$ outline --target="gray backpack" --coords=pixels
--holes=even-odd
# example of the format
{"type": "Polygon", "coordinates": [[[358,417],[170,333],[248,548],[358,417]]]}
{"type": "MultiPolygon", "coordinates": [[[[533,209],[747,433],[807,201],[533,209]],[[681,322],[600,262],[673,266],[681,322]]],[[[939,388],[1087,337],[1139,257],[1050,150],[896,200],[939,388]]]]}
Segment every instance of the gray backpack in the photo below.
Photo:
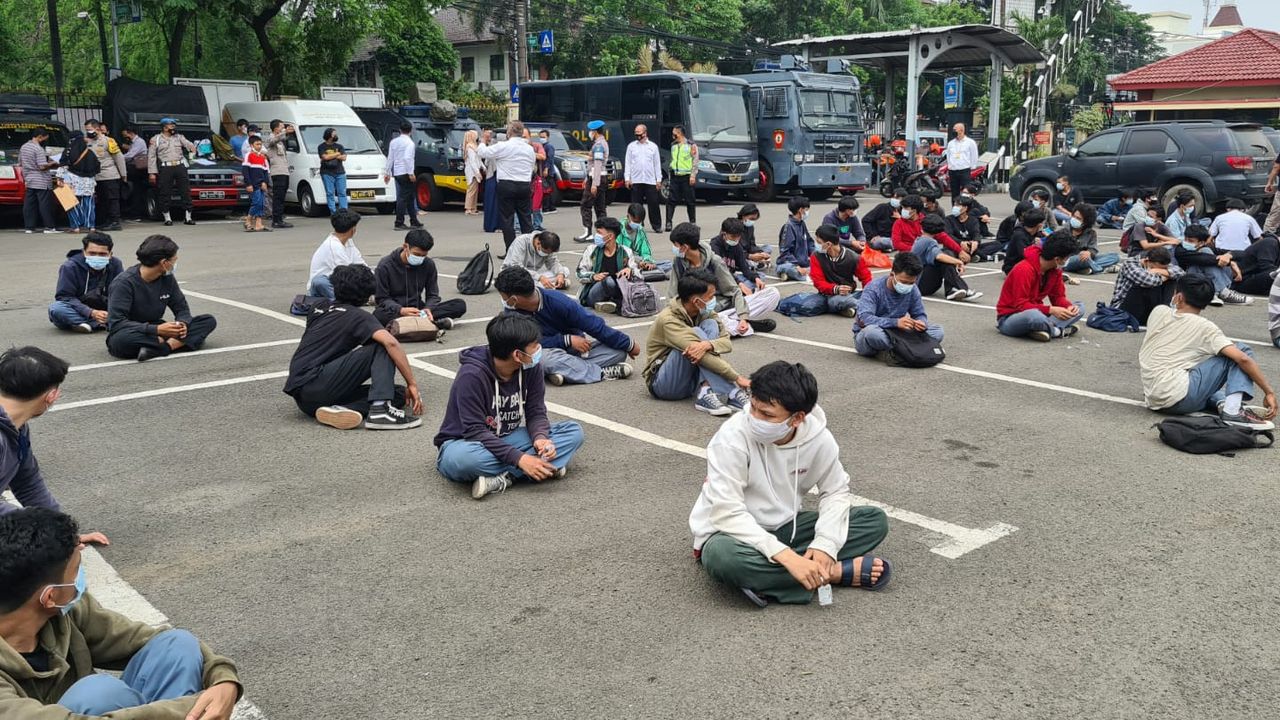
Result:
{"type": "Polygon", "coordinates": [[[616,278],[622,297],[619,309],[620,316],[631,318],[643,317],[653,315],[658,312],[658,303],[656,294],[650,285],[643,281],[634,281],[620,276],[616,278]]]}

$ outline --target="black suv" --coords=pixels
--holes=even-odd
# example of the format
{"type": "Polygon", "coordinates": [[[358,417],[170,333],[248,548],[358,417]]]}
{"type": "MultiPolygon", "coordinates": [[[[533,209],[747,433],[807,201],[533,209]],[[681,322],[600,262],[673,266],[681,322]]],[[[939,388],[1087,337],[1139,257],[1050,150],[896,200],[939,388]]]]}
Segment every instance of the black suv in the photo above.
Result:
{"type": "Polygon", "coordinates": [[[1183,190],[1194,194],[1198,213],[1220,212],[1228,199],[1241,198],[1254,213],[1265,199],[1264,186],[1275,154],[1260,125],[1212,120],[1132,122],[1098,132],[1064,155],[1027,161],[1014,167],[1008,188],[1012,198],[1024,201],[1038,187],[1053,193],[1057,176],[1066,175],[1089,203],[1101,203],[1116,196],[1123,188],[1148,187],[1158,189],[1164,208],[1183,190]]]}

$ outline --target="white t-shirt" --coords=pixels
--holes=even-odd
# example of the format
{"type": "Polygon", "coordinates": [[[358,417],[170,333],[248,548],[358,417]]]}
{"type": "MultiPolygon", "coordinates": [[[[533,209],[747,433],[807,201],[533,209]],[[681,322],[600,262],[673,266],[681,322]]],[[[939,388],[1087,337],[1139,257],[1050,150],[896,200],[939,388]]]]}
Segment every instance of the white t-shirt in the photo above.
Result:
{"type": "Polygon", "coordinates": [[[311,262],[309,280],[319,275],[329,276],[337,266],[353,264],[368,265],[356,245],[354,237],[350,238],[345,245],[331,233],[314,253],[311,262]]]}
{"type": "Polygon", "coordinates": [[[1219,215],[1213,222],[1210,228],[1210,235],[1215,238],[1215,245],[1218,249],[1233,252],[1245,250],[1252,244],[1252,240],[1262,236],[1262,231],[1254,218],[1241,211],[1233,210],[1219,215]]]}
{"type": "Polygon", "coordinates": [[[1215,356],[1232,343],[1214,323],[1195,313],[1177,313],[1167,306],[1159,306],[1152,310],[1147,322],[1147,332],[1139,353],[1139,361],[1145,400],[1148,407],[1157,410],[1174,406],[1186,396],[1189,386],[1188,372],[1203,361],[1215,356]]]}

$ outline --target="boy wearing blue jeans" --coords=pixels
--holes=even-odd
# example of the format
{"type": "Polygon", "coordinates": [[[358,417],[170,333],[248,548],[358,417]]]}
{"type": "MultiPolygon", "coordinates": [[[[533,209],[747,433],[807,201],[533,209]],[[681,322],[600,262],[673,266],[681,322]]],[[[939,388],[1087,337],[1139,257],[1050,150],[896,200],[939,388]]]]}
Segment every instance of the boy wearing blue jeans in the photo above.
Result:
{"type": "Polygon", "coordinates": [[[779,276],[795,281],[800,281],[808,275],[810,260],[815,248],[814,241],[807,228],[805,221],[809,213],[810,201],[802,196],[791,197],[788,202],[789,220],[780,230],[779,239],[780,245],[777,266],[779,276]]]}
{"type": "Polygon", "coordinates": [[[1204,411],[1217,412],[1225,423],[1255,430],[1272,430],[1277,409],[1276,396],[1246,344],[1229,340],[1216,325],[1200,315],[1214,296],[1213,285],[1207,277],[1188,274],[1179,279],[1173,299],[1173,308],[1163,306],[1153,309],[1147,323],[1148,329],[1139,353],[1139,360],[1145,401],[1148,408],[1167,414],[1186,414],[1204,411]],[[1252,398],[1255,385],[1264,392],[1263,408],[1243,406],[1244,401],[1252,398]]]}
{"type": "Polygon", "coordinates": [[[1045,240],[1042,247],[1030,247],[1026,249],[1024,258],[1011,269],[1003,284],[997,306],[997,327],[1001,334],[1013,337],[1025,337],[1042,342],[1048,342],[1052,339],[1070,337],[1078,331],[1075,325],[1082,316],[1082,303],[1072,303],[1066,296],[1062,268],[1076,251],[1075,241],[1068,234],[1056,233],[1045,240]]]}
{"type": "Polygon", "coordinates": [[[647,340],[647,364],[642,373],[650,393],[659,400],[679,400],[695,397],[695,409],[715,416],[726,416],[748,407],[749,399],[745,391],[750,381],[739,373],[722,357],[732,351],[730,335],[717,314],[716,280],[706,268],[695,268],[681,275],[676,284],[676,295],[656,317],[647,340]]]}
{"type": "Polygon", "coordinates": [[[493,318],[486,326],[487,345],[464,349],[459,355],[461,364],[450,390],[446,414],[434,442],[438,449],[437,470],[449,481],[472,484],[471,496],[478,500],[493,492],[502,492],[517,480],[542,481],[566,476],[566,467],[585,439],[580,424],[570,421],[549,423],[544,399],[545,387],[542,369],[538,367],[543,354],[538,323],[523,313],[505,312],[493,318]]]}
{"type": "Polygon", "coordinates": [[[0,649],[0,716],[7,718],[132,717],[228,720],[242,692],[234,663],[214,653],[186,630],[157,628],[106,609],[87,591],[81,539],[75,520],[52,508],[31,507],[0,515],[0,626],[4,631],[0,649]],[[124,669],[119,677],[94,670],[98,667],[124,669]]]}

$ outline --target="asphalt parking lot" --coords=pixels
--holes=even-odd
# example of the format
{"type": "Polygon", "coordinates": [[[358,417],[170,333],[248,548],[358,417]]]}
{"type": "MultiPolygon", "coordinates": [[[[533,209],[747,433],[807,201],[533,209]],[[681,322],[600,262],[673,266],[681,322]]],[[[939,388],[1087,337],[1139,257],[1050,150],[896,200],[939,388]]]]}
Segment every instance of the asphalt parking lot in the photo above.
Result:
{"type": "MultiPolygon", "coordinates": [[[[107,356],[103,339],[58,332],[45,318],[59,263],[78,238],[0,231],[0,345],[36,344],[74,365],[56,410],[32,423],[33,445],[56,497],[85,527],[105,531],[113,541],[91,573],[90,590],[135,613],[190,629],[238,663],[252,707],[241,718],[713,718],[846,717],[957,718],[1236,718],[1273,716],[1280,658],[1274,588],[1280,580],[1275,450],[1206,457],[1180,454],[1160,444],[1141,396],[1136,356],[1142,337],[1083,329],[1072,339],[1043,344],[998,336],[993,311],[1002,278],[997,263],[969,267],[970,284],[986,295],[974,303],[926,302],[931,319],[946,328],[947,363],[929,370],[896,369],[854,355],[848,318],[778,319],[776,333],[736,341],[730,361],[744,373],[777,358],[805,362],[819,378],[823,406],[858,495],[886,506],[893,521],[880,553],[895,561],[894,582],[882,593],[837,589],[834,606],[756,608],[709,581],[692,560],[687,518],[706,470],[700,453],[721,422],[680,403],[652,400],[639,379],[547,390],[554,415],[582,421],[587,439],[565,480],[515,488],[479,502],[435,473],[433,443],[459,349],[483,342],[483,320],[500,310],[496,292],[468,298],[467,320],[438,343],[410,347],[427,406],[423,428],[400,433],[329,430],[304,417],[280,390],[301,322],[286,315],[290,297],[304,289],[311,252],[327,233],[327,219],[296,219],[292,230],[246,235],[235,221],[208,218],[195,228],[132,224],[113,236],[126,267],[143,236],[167,230],[180,246],[178,273],[195,313],[214,313],[220,324],[204,351],[140,365],[107,356]]],[[[425,217],[441,274],[456,274],[484,242],[502,244],[454,206],[425,217]]],[[[1280,381],[1280,352],[1268,344],[1265,299],[1206,312],[1229,336],[1251,342],[1272,382],[1280,381]]],[[[389,216],[366,215],[355,240],[371,264],[402,242],[389,216]]],[[[1087,306],[1110,299],[1113,276],[1103,274],[1067,289],[1087,306]]],[[[766,205],[756,235],[770,242],[786,216],[784,204],[766,205]]],[[[568,241],[579,226],[576,205],[567,205],[546,224],[568,241]]],[[[737,205],[697,207],[707,237],[737,205]]],[[[648,332],[645,319],[611,318],[635,339],[648,332]]],[[[1009,198],[985,195],[996,216],[1012,209],[1009,198]]],[[[665,235],[650,235],[656,255],[669,252],[665,235]]],[[[813,205],[815,221],[835,200],[813,205]]],[[[880,199],[863,194],[863,213],[880,199]]]]}

